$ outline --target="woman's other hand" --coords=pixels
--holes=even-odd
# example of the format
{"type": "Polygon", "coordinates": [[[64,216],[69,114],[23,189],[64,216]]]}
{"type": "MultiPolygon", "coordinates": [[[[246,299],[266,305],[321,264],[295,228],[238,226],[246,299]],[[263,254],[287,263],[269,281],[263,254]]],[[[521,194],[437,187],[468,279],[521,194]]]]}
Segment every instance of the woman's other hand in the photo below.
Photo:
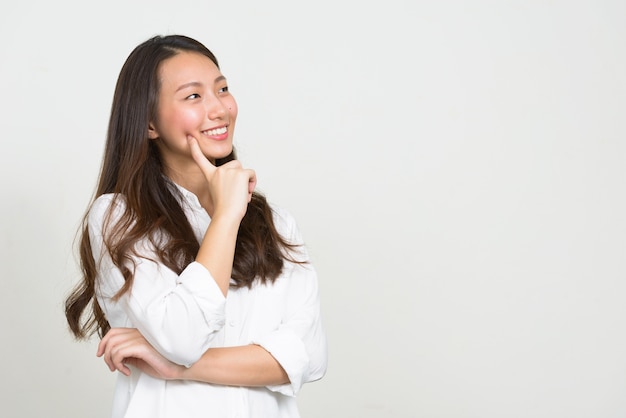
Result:
{"type": "Polygon", "coordinates": [[[104,337],[99,344],[96,355],[103,358],[105,362],[111,371],[117,370],[129,377],[131,371],[127,365],[134,366],[143,372],[157,378],[168,380],[179,379],[185,368],[182,366],[171,362],[162,356],[154,349],[137,329],[133,328],[112,328],[104,337]]]}

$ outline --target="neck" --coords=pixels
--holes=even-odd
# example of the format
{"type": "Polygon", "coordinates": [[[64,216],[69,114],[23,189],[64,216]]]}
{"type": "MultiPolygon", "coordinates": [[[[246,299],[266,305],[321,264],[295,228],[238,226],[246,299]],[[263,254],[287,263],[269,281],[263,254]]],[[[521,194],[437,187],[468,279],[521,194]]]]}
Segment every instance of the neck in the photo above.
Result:
{"type": "Polygon", "coordinates": [[[210,195],[207,181],[204,175],[199,168],[196,166],[183,171],[166,168],[165,173],[172,181],[196,195],[203,208],[212,216],[213,212],[213,203],[210,195]]]}

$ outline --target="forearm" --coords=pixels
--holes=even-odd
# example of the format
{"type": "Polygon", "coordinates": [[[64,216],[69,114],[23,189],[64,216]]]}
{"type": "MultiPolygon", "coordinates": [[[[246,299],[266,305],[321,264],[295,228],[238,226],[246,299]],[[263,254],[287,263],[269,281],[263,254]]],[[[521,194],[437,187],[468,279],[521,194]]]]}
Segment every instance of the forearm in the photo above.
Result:
{"type": "Polygon", "coordinates": [[[237,386],[265,386],[289,383],[289,379],[285,371],[274,357],[262,347],[257,345],[248,345],[246,346],[215,348],[207,350],[200,360],[195,363],[189,368],[182,371],[180,378],[186,380],[193,380],[222,385],[237,386]]]}
{"type": "Polygon", "coordinates": [[[206,267],[222,291],[225,296],[229,287],[233,264],[235,247],[239,225],[237,220],[223,217],[214,219],[208,227],[196,258],[196,261],[206,267]]]}

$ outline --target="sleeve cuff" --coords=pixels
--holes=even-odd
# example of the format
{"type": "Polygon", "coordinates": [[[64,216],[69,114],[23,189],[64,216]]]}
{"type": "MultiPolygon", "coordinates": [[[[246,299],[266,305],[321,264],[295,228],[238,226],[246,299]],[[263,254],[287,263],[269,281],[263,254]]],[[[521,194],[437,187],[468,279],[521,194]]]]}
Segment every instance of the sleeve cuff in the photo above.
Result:
{"type": "Polygon", "coordinates": [[[270,353],[279,363],[283,368],[289,377],[290,383],[279,385],[272,385],[266,387],[272,391],[277,392],[287,396],[296,396],[305,380],[305,373],[309,364],[309,357],[307,353],[305,345],[297,335],[291,331],[286,329],[272,332],[252,342],[262,347],[270,353]]]}

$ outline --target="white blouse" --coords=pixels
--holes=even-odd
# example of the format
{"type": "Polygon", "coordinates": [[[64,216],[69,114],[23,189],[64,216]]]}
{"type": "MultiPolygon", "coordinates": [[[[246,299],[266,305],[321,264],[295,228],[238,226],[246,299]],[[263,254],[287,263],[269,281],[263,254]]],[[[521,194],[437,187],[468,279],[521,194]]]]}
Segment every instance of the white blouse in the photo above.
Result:
{"type": "MultiPolygon", "coordinates": [[[[257,344],[265,348],[282,365],[290,380],[288,384],[263,387],[231,387],[192,381],[167,381],[151,377],[134,368],[129,377],[118,373],[111,417],[139,418],[252,417],[299,417],[295,396],[303,384],[323,378],[327,365],[327,343],[321,320],[317,276],[310,263],[302,265],[286,262],[282,273],[273,284],[264,285],[256,283],[250,288],[230,289],[225,298],[206,267],[196,262],[189,264],[180,275],[156,261],[148,242],[140,242],[137,248],[143,257],[133,257],[136,267],[132,289],[116,302],[111,299],[124,283],[124,278],[103,247],[103,228],[108,211],[114,201],[114,194],[105,194],[96,199],[88,217],[88,224],[92,249],[98,268],[96,295],[112,327],[135,327],[161,354],[175,363],[190,366],[209,348],[257,344]]],[[[183,199],[182,205],[200,243],[211,220],[195,195],[179,186],[183,199]]],[[[286,211],[274,208],[275,227],[283,237],[294,243],[302,243],[295,221],[286,211]]],[[[118,219],[123,209],[123,199],[116,199],[111,221],[118,219]]],[[[295,257],[309,259],[303,247],[295,257]]]]}

